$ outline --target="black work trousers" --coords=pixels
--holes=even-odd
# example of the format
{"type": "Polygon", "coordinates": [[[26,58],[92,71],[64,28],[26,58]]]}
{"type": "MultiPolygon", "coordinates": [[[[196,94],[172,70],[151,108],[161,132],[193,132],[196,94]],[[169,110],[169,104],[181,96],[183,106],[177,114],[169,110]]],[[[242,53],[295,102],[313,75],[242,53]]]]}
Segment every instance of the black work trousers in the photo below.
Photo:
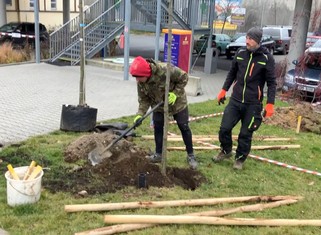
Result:
{"type": "Polygon", "coordinates": [[[262,114],[261,116],[262,108],[262,104],[245,104],[237,101],[231,98],[230,101],[226,107],[223,116],[219,132],[219,140],[221,144],[221,149],[227,153],[232,152],[232,130],[239,121],[241,121],[241,126],[240,131],[238,137],[238,145],[236,150],[236,154],[235,158],[240,160],[244,162],[250,152],[253,132],[258,129],[262,121],[262,114]]]}
{"type": "MultiPolygon", "coordinates": [[[[187,106],[186,108],[178,113],[173,115],[181,132],[184,143],[186,147],[186,152],[189,154],[193,154],[192,132],[191,131],[188,123],[189,118],[189,114],[187,106]]],[[[164,117],[164,113],[158,112],[154,112],[153,115],[154,133],[154,137],[156,148],[156,153],[160,154],[162,153],[163,141],[164,117]]]]}

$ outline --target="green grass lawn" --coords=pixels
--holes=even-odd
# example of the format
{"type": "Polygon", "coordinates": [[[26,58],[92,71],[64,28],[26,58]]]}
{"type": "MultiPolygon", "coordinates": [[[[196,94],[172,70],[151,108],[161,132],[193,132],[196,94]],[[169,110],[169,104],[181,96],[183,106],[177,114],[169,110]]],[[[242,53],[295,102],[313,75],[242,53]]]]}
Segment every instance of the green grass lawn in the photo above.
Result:
{"type": "MultiPolygon", "coordinates": [[[[304,199],[294,204],[256,212],[232,214],[226,217],[280,219],[321,219],[321,202],[320,198],[321,188],[319,176],[293,170],[273,164],[250,158],[246,161],[243,172],[232,170],[233,160],[215,164],[210,159],[219,152],[212,150],[195,150],[199,165],[198,169],[208,180],[193,192],[178,187],[170,188],[150,188],[146,190],[142,190],[132,187],[113,193],[91,196],[84,198],[77,198],[73,195],[66,193],[51,193],[44,188],[41,193],[41,199],[34,204],[11,207],[7,205],[6,180],[4,176],[7,164],[11,163],[14,167],[29,165],[32,159],[45,168],[57,169],[69,165],[63,161],[63,150],[71,142],[84,133],[69,133],[57,131],[48,135],[31,138],[24,142],[5,148],[0,154],[3,161],[0,166],[3,177],[0,177],[0,227],[13,234],[71,234],[108,225],[103,222],[104,214],[131,214],[172,215],[228,208],[249,204],[243,203],[196,207],[177,207],[100,212],[90,212],[68,213],[64,212],[64,205],[115,202],[127,202],[149,200],[157,201],[191,199],[246,196],[255,195],[288,195],[303,196],[304,199]]],[[[296,139],[292,141],[282,142],[271,142],[253,141],[253,145],[292,144],[301,144],[300,149],[252,151],[252,154],[317,172],[321,172],[321,154],[320,135],[309,133],[296,134],[294,130],[283,129],[276,126],[269,126],[263,124],[254,136],[266,136],[291,137],[296,139]]],[[[244,226],[192,225],[165,225],[127,233],[152,235],[157,234],[174,234],[178,235],[195,234],[245,234],[320,234],[320,227],[266,227],[244,226]]],[[[191,128],[194,135],[218,133],[221,116],[198,120],[190,123],[191,128]]],[[[225,105],[218,106],[215,101],[208,101],[189,105],[190,115],[194,117],[223,111],[225,105]]],[[[187,167],[185,151],[169,151],[168,156],[168,166],[187,167]]],[[[145,120],[142,126],[136,129],[136,133],[140,135],[151,135],[152,131],[149,125],[149,121],[145,120]]],[[[141,147],[148,148],[154,146],[153,142],[135,138],[135,143],[141,147]]],[[[132,123],[133,116],[117,119],[117,121],[132,123]]],[[[170,125],[169,130],[174,133],[179,134],[178,126],[170,125]]],[[[234,129],[233,134],[238,134],[239,126],[234,129]]],[[[287,104],[278,102],[276,106],[286,106],[287,104]]],[[[46,180],[46,169],[42,181],[46,180]]],[[[219,145],[218,141],[211,144],[219,145]]],[[[170,141],[167,145],[174,145],[170,141]]]]}

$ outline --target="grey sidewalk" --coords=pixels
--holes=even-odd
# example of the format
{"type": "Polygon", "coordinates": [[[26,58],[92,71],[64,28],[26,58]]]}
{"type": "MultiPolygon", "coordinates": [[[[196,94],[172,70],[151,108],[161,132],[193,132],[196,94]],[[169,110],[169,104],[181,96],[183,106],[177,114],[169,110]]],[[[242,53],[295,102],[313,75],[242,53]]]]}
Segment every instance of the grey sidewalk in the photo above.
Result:
{"type": "MultiPolygon", "coordinates": [[[[7,66],[0,67],[1,74],[0,78],[1,96],[0,102],[1,106],[0,119],[0,143],[5,144],[15,143],[36,135],[48,133],[59,129],[60,123],[61,108],[63,104],[68,104],[77,105],[79,102],[79,88],[80,70],[79,66],[58,66],[43,63],[39,64],[27,64],[7,66]]],[[[135,114],[138,106],[137,98],[136,83],[132,77],[127,81],[123,81],[123,72],[91,66],[85,66],[86,86],[86,101],[89,106],[94,107],[98,109],[98,114],[97,121],[101,121],[135,114]]],[[[216,74],[207,75],[201,72],[195,71],[190,75],[202,77],[202,85],[203,95],[195,97],[189,96],[188,98],[190,103],[200,102],[215,98],[225,79],[226,71],[218,70],[216,74]]]]}

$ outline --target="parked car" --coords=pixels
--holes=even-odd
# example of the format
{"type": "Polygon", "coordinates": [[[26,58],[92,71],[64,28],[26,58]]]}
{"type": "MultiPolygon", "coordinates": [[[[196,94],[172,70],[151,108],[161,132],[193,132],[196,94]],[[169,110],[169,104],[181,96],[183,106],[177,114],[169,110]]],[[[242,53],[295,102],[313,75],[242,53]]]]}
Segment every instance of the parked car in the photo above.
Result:
{"type": "Polygon", "coordinates": [[[245,33],[237,32],[239,33],[235,33],[231,38],[231,42],[235,42],[238,38],[242,36],[246,36],[246,33],[245,33]]]}
{"type": "MultiPolygon", "coordinates": [[[[235,54],[237,50],[241,47],[246,47],[246,36],[240,36],[235,42],[231,42],[226,48],[226,55],[227,59],[231,59],[235,54]]],[[[269,51],[272,55],[273,54],[275,47],[275,42],[270,35],[264,35],[262,36],[261,45],[266,47],[269,51]]]]}
{"type": "MultiPolygon", "coordinates": [[[[219,55],[224,54],[225,54],[226,48],[227,45],[231,42],[231,38],[226,34],[213,34],[212,37],[212,47],[217,49],[219,53],[218,52],[219,55]]],[[[206,51],[208,38],[208,34],[203,34],[199,39],[195,41],[194,46],[194,50],[198,53],[205,53],[206,51]]]]}
{"type": "MultiPolygon", "coordinates": [[[[4,43],[5,42],[9,42],[13,44],[13,46],[18,47],[24,47],[28,44],[34,46],[35,42],[35,25],[34,23],[26,22],[11,22],[0,27],[0,44],[4,43]]],[[[40,22],[39,27],[39,31],[40,41],[43,42],[47,42],[49,39],[49,34],[47,31],[46,27],[42,24],[40,22]]]]}
{"type": "Polygon", "coordinates": [[[290,45],[290,40],[292,32],[292,27],[290,26],[266,26],[264,27],[263,28],[263,34],[270,35],[271,35],[275,42],[275,52],[278,52],[284,55],[288,52],[290,45]]]}
{"type": "Polygon", "coordinates": [[[314,43],[320,39],[321,39],[321,36],[308,36],[306,39],[306,46],[305,48],[307,49],[313,45],[314,43]]]}
{"type": "Polygon", "coordinates": [[[301,98],[306,98],[321,99],[321,84],[320,80],[321,76],[321,40],[319,40],[314,44],[318,43],[320,47],[316,47],[312,48],[312,46],[308,49],[303,57],[299,60],[295,60],[292,62],[295,66],[295,68],[288,71],[285,76],[284,83],[282,89],[284,91],[289,91],[300,92],[301,98]]]}

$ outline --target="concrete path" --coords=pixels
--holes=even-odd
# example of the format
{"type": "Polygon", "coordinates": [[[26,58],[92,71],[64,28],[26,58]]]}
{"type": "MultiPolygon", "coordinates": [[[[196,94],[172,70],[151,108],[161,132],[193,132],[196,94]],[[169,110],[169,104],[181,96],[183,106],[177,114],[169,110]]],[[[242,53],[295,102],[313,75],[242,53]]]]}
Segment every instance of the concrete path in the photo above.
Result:
{"type": "MultiPolygon", "coordinates": [[[[80,70],[79,66],[58,66],[45,63],[39,64],[27,64],[4,66],[0,67],[1,74],[0,78],[1,96],[0,103],[1,107],[0,118],[0,143],[5,145],[21,141],[35,135],[44,134],[60,129],[60,120],[62,105],[67,104],[77,105],[79,102],[79,90],[80,70]]],[[[123,72],[109,69],[91,66],[85,66],[86,88],[86,101],[89,106],[98,109],[98,114],[97,121],[101,121],[135,114],[138,106],[137,98],[136,83],[132,77],[127,81],[124,80],[123,72]]],[[[197,71],[192,72],[191,75],[201,77],[202,89],[204,94],[196,97],[189,96],[188,98],[190,103],[202,102],[210,99],[214,99],[221,88],[226,76],[227,71],[219,70],[215,74],[207,75],[201,72],[197,71]]]]}

